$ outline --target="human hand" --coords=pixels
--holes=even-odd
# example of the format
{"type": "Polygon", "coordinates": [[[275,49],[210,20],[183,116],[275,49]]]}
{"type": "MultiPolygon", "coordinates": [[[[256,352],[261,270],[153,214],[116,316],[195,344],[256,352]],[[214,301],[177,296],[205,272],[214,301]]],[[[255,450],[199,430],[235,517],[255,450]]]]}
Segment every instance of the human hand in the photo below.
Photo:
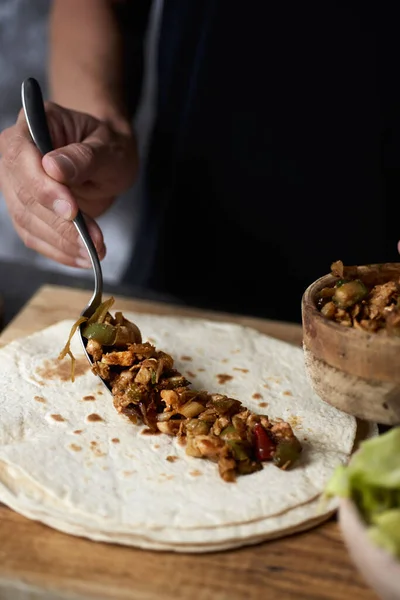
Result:
{"type": "Polygon", "coordinates": [[[123,121],[114,127],[87,114],[63,108],[55,103],[46,103],[46,111],[50,132],[55,150],[42,157],[31,139],[24,115],[22,110],[15,125],[0,133],[0,186],[16,231],[26,246],[60,263],[70,266],[90,268],[91,264],[86,251],[72,222],[80,207],[85,216],[89,231],[97,249],[100,259],[104,258],[106,252],[102,232],[94,220],[108,209],[119,194],[128,189],[135,179],[138,167],[138,160],[135,139],[128,123],[123,121]]]}

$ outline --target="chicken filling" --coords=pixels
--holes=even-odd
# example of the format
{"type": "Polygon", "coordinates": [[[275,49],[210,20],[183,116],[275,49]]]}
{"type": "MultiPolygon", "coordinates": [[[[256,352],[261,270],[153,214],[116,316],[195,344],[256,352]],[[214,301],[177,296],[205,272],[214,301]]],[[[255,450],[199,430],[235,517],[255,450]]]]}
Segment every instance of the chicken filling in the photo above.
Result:
{"type": "Polygon", "coordinates": [[[151,343],[142,341],[139,329],[117,312],[113,318],[108,311],[112,302],[111,298],[105,305],[106,310],[98,309],[97,314],[82,326],[82,334],[87,340],[86,348],[93,361],[92,371],[98,375],[111,387],[115,409],[136,424],[144,423],[147,428],[146,433],[161,433],[177,437],[189,456],[205,459],[217,463],[220,476],[227,482],[234,482],[238,475],[250,474],[263,469],[263,462],[271,462],[279,468],[285,470],[292,466],[298,459],[302,448],[290,425],[279,419],[270,419],[265,415],[254,414],[237,400],[221,394],[193,390],[188,380],[174,368],[174,359],[165,352],[157,350],[151,343]]]}
{"type": "Polygon", "coordinates": [[[338,279],[334,286],[323,288],[319,293],[317,299],[317,307],[325,317],[346,327],[352,327],[369,332],[400,336],[400,281],[389,281],[373,285],[363,281],[356,267],[345,267],[341,260],[331,264],[331,274],[338,279]]]}

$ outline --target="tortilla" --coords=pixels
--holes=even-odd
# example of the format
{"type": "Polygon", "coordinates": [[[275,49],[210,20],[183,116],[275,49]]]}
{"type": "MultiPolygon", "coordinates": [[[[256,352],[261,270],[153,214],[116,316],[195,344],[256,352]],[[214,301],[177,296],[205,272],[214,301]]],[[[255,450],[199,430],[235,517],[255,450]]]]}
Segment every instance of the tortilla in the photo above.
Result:
{"type": "Polygon", "coordinates": [[[78,525],[75,518],[69,519],[60,512],[53,510],[50,515],[49,511],[29,506],[25,503],[23,507],[17,506],[10,497],[7,490],[0,485],[0,490],[5,504],[13,503],[13,509],[29,519],[40,521],[53,528],[68,534],[87,538],[96,541],[134,546],[145,549],[154,550],[197,553],[213,552],[241,547],[275,539],[281,537],[294,534],[312,528],[326,520],[336,511],[337,503],[333,499],[322,511],[319,499],[295,508],[275,517],[239,526],[229,526],[213,529],[213,542],[204,542],[204,531],[178,532],[179,542],[169,539],[168,532],[164,532],[166,541],[158,542],[162,535],[153,536],[151,532],[140,535],[135,535],[113,531],[106,531],[97,523],[91,523],[90,515],[83,525],[78,525]]]}
{"type": "Polygon", "coordinates": [[[199,389],[220,392],[239,399],[255,412],[266,412],[272,418],[282,418],[291,424],[303,447],[301,459],[291,471],[283,471],[266,462],[263,470],[240,478],[233,484],[220,479],[214,463],[187,456],[175,438],[144,435],[145,427],[135,425],[115,411],[111,396],[90,371],[76,337],[71,348],[78,359],[75,384],[68,380],[69,364],[57,362],[57,356],[67,337],[72,323],[66,320],[41,332],[10,344],[0,351],[0,408],[2,412],[0,427],[0,500],[18,512],[66,532],[95,539],[157,549],[175,549],[179,551],[201,551],[233,547],[279,535],[288,530],[308,527],[331,514],[334,506],[326,507],[323,513],[316,512],[318,499],[335,466],[346,462],[352,450],[356,432],[356,420],[319,400],[310,388],[304,368],[302,350],[241,326],[208,321],[136,314],[126,314],[142,330],[143,337],[175,357],[177,368],[199,389]]]}

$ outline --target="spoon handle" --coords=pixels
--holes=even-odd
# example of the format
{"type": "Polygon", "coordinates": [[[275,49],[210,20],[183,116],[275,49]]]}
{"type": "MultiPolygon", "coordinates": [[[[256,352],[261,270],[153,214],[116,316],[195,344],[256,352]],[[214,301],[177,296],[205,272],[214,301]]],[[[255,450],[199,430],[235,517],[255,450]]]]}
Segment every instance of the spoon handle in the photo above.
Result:
{"type": "MultiPolygon", "coordinates": [[[[33,141],[43,156],[44,155],[54,150],[48,125],[41,89],[39,83],[33,78],[28,78],[22,84],[21,92],[23,108],[30,133],[33,141]]],[[[103,284],[102,270],[96,249],[89,233],[83,214],[79,210],[73,222],[88,252],[90,257],[94,272],[95,282],[95,290],[89,305],[95,306],[100,304],[102,296],[103,284]]]]}
{"type": "Polygon", "coordinates": [[[24,81],[21,89],[22,103],[29,130],[32,138],[39,151],[44,155],[54,150],[47,121],[42,94],[39,84],[35,79],[29,78],[24,81]]]}

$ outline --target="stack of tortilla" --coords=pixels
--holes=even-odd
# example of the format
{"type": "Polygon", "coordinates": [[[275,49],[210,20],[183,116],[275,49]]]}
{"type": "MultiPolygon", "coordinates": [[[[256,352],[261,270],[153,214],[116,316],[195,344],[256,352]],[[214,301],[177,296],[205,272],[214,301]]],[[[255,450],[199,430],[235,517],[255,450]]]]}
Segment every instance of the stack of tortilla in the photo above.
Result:
{"type": "Polygon", "coordinates": [[[0,351],[0,500],[18,513],[67,533],[96,540],[152,549],[182,552],[205,552],[247,545],[306,529],[326,519],[336,507],[334,500],[321,509],[320,496],[336,465],[347,462],[354,445],[357,427],[356,419],[320,401],[309,385],[304,367],[302,350],[242,326],[203,320],[139,314],[125,314],[141,328],[143,338],[175,357],[175,367],[191,381],[193,388],[222,393],[238,399],[255,412],[288,421],[304,447],[301,458],[291,470],[284,471],[267,462],[260,472],[238,477],[236,483],[226,483],[219,476],[217,466],[210,461],[189,457],[177,439],[164,435],[148,435],[145,425],[138,426],[116,412],[110,393],[91,372],[77,335],[72,342],[72,350],[78,358],[75,383],[71,382],[69,360],[57,361],[58,355],[68,337],[72,322],[64,321],[33,335],[11,343],[0,351]]]}

